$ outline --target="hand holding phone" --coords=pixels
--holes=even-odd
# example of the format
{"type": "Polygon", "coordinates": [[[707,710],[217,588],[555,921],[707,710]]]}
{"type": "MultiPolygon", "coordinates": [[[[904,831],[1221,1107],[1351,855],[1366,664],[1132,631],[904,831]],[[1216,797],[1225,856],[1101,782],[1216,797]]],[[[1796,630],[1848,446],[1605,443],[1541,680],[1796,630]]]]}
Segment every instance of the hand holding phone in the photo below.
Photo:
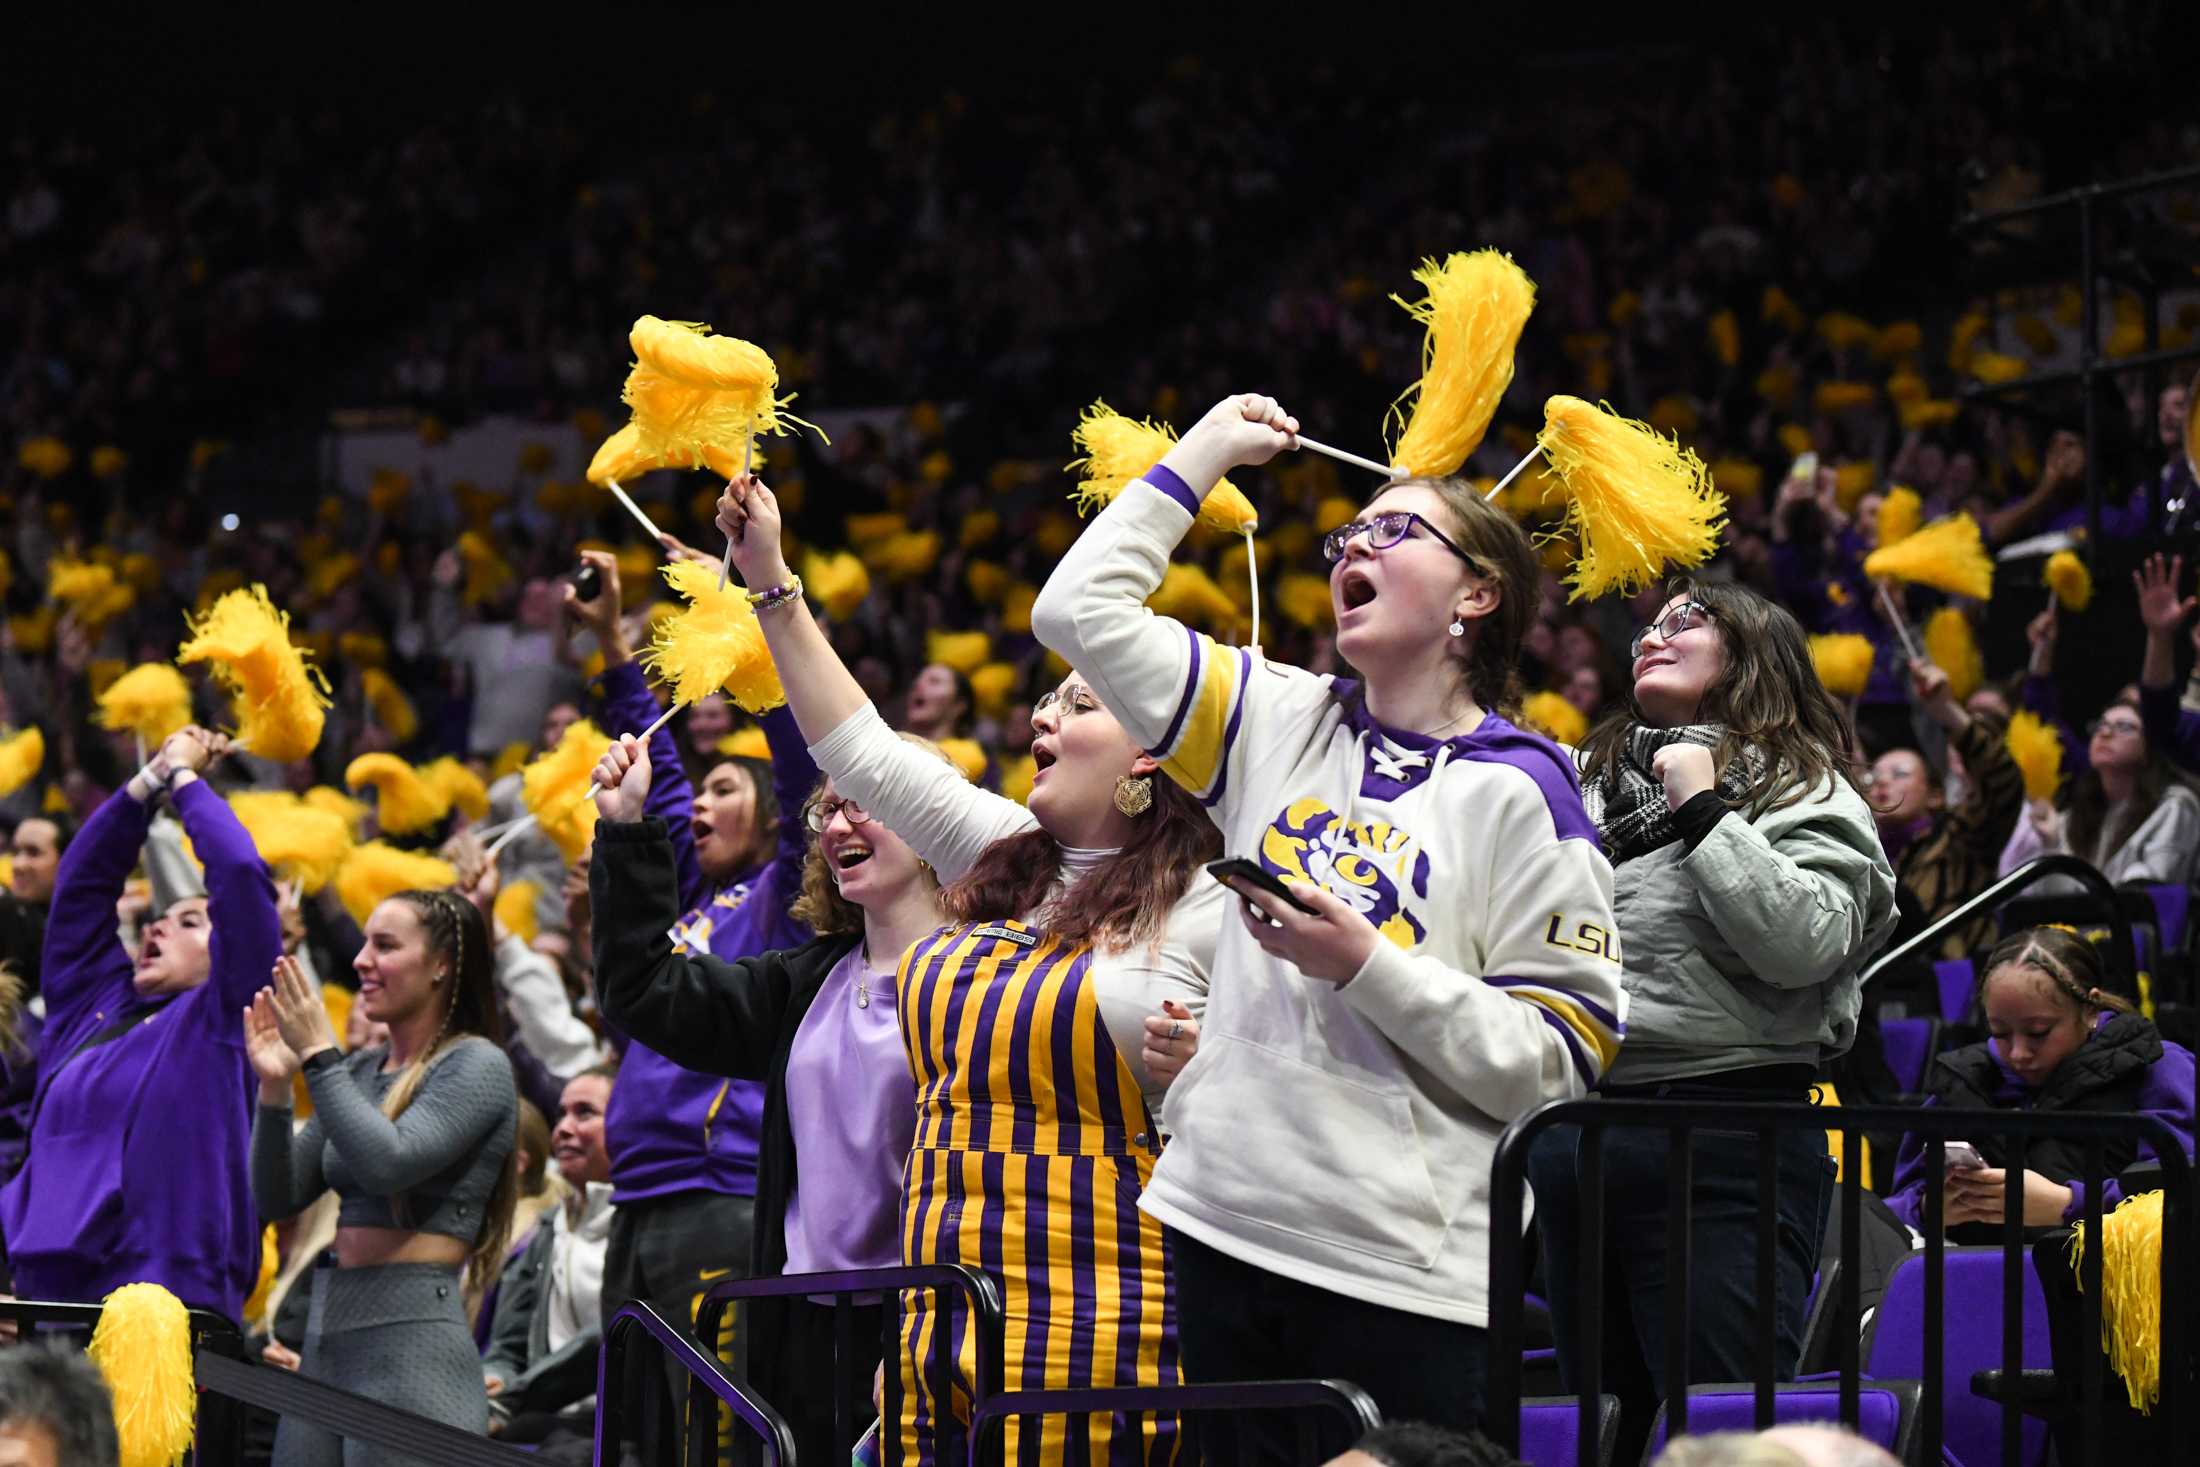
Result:
{"type": "Polygon", "coordinates": [[[1966,1141],[1953,1141],[1946,1144],[1945,1153],[1947,1170],[1951,1172],[1968,1171],[1981,1171],[1987,1169],[1987,1163],[1973,1144],[1966,1141]]]}
{"type": "Polygon", "coordinates": [[[1227,885],[1231,880],[1239,880],[1281,900],[1298,912],[1311,916],[1319,916],[1318,911],[1292,894],[1287,883],[1249,859],[1239,857],[1219,860],[1205,867],[1211,876],[1227,885]]]}

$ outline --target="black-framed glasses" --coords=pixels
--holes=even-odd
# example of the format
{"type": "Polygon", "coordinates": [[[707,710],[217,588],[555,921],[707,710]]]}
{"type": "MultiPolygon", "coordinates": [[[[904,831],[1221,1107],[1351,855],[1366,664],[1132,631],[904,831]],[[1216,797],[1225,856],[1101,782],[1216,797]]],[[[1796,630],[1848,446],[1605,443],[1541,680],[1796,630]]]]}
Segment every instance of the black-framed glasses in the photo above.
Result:
{"type": "Polygon", "coordinates": [[[1424,517],[1409,511],[1388,511],[1349,522],[1332,530],[1323,538],[1322,549],[1325,560],[1332,565],[1342,559],[1351,540],[1364,533],[1367,537],[1370,550],[1379,552],[1391,548],[1404,539],[1417,527],[1457,556],[1478,574],[1486,574],[1475,559],[1424,517]]]}
{"type": "Polygon", "coordinates": [[[1707,624],[1711,617],[1709,609],[1700,602],[1688,601],[1675,607],[1655,623],[1636,632],[1631,640],[1629,658],[1630,662],[1640,660],[1646,639],[1655,633],[1662,644],[1670,644],[1677,636],[1690,629],[1707,624]]]}
{"type": "Polygon", "coordinates": [[[2145,731],[2143,723],[2136,719],[2109,717],[2096,718],[2087,726],[2088,736],[2104,732],[2116,735],[2143,736],[2145,731]]]}
{"type": "Polygon", "coordinates": [[[815,834],[821,834],[829,824],[836,813],[844,814],[851,827],[869,823],[870,815],[852,799],[840,798],[821,798],[811,803],[807,809],[805,819],[809,830],[815,834]]]}

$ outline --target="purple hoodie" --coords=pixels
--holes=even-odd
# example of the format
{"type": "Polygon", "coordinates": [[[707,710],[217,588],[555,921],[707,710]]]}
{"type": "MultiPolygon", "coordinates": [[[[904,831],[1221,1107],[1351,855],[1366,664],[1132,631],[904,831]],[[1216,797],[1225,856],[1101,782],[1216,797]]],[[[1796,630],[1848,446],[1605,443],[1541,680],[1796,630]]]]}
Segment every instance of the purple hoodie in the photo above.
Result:
{"type": "Polygon", "coordinates": [[[132,955],[118,941],[115,907],[145,839],[152,811],[121,790],[90,818],[59,864],[43,954],[43,989],[48,1009],[28,1161],[0,1196],[0,1217],[19,1296],[93,1302],[127,1282],[157,1282],[186,1302],[238,1319],[259,1272],[261,1225],[249,1193],[247,1162],[256,1083],[243,1046],[241,1010],[269,977],[282,948],[273,884],[248,834],[224,802],[201,780],[176,790],[172,803],[205,870],[211,929],[209,981],[173,998],[146,1003],[134,994],[132,955]],[[126,1018],[138,1021],[122,1035],[78,1055],[85,1042],[126,1018]]]}
{"type": "MultiPolygon", "coordinates": [[[[764,1085],[686,1070],[639,1043],[628,1043],[605,1120],[615,1206],[695,1190],[754,1196],[764,1085]]],[[[666,821],[687,913],[674,933],[679,951],[699,949],[727,961],[806,943],[813,933],[788,913],[799,891],[809,835],[798,814],[820,776],[789,710],[782,707],[760,718],[772,756],[772,783],[781,812],[776,852],[764,865],[710,892],[697,862],[691,825],[693,797],[669,726],[651,735],[652,786],[644,810],[666,821]]],[[[630,661],[604,673],[604,728],[614,736],[647,728],[660,711],[636,663],[630,661]]]]}

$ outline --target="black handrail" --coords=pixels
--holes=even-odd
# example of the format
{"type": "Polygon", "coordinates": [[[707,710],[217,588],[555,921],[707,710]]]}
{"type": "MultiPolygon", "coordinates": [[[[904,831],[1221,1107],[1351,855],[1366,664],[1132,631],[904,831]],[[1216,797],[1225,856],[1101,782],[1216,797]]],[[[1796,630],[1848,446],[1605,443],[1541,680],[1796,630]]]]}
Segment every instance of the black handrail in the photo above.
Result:
{"type": "MultiPolygon", "coordinates": [[[[193,1448],[196,1461],[226,1467],[242,1455],[242,1419],[225,1397],[217,1397],[218,1404],[212,1409],[201,1406],[193,1448]]],[[[95,1329],[105,1306],[98,1303],[0,1299],[0,1317],[14,1321],[20,1331],[42,1324],[77,1326],[89,1331],[95,1329]]],[[[210,1310],[188,1309],[193,1350],[231,1359],[242,1358],[244,1341],[235,1324],[226,1317],[210,1310]]],[[[203,1395],[206,1382],[198,1382],[203,1395]]]]}
{"type": "Polygon", "coordinates": [[[2126,992],[2136,994],[2137,986],[2130,925],[2117,898],[2117,889],[2096,868],[2072,854],[2056,853],[2035,857],[1970,898],[1904,942],[1882,954],[1863,971],[1859,982],[1868,985],[1881,971],[1923,949],[1980,912],[1998,905],[2044,878],[2066,875],[2078,881],[2106,907],[2112,938],[2108,957],[2126,983],[2126,992]]]}
{"type": "Polygon", "coordinates": [[[714,1357],[645,1302],[635,1301],[621,1308],[607,1324],[599,1354],[595,1453],[598,1463],[617,1460],[627,1402],[616,1384],[626,1378],[623,1365],[633,1335],[638,1331],[652,1339],[690,1374],[690,1404],[704,1404],[705,1412],[691,1411],[690,1430],[703,1430],[702,1420],[716,1415],[706,1401],[695,1401],[699,1392],[729,1407],[757,1436],[766,1450],[767,1467],[793,1463],[795,1450],[792,1431],[780,1413],[743,1383],[729,1376],[714,1357]]]}
{"type": "MultiPolygon", "coordinates": [[[[698,1303],[693,1329],[696,1340],[716,1341],[725,1312],[737,1301],[770,1298],[830,1299],[836,1311],[836,1352],[852,1347],[852,1322],[848,1308],[859,1299],[912,1289],[957,1293],[970,1311],[975,1373],[969,1387],[974,1405],[1000,1392],[1005,1313],[998,1287],[988,1275],[958,1264],[927,1264],[868,1270],[854,1270],[727,1279],[713,1284],[698,1303]]],[[[902,1401],[899,1369],[884,1371],[880,1383],[881,1418],[888,1424],[899,1422],[902,1401]]],[[[897,1357],[899,1336],[899,1311],[887,1310],[879,1348],[882,1362],[897,1357]]],[[[841,1392],[834,1391],[836,1440],[849,1443],[853,1435],[841,1392]]],[[[947,1392],[935,1386],[937,1398],[945,1399],[947,1392]]]]}
{"type": "MultiPolygon", "coordinates": [[[[1799,1104],[1591,1099],[1551,1102],[1514,1121],[1500,1138],[1494,1159],[1490,1206],[1489,1361],[1485,1430],[1508,1448],[1518,1446],[1523,1330],[1523,1203],[1529,1150],[1537,1135],[1558,1124],[1582,1126],[1583,1220],[1600,1219],[1602,1138],[1613,1127],[1671,1130],[1684,1157],[1694,1127],[1756,1131],[1761,1149],[1783,1130],[1839,1130],[1850,1155],[1864,1133],[1907,1132],[1924,1136],[1929,1177],[1944,1178],[1947,1141],[1995,1135],[2009,1142],[2006,1171],[2021,1172],[2026,1141],[2051,1137],[2086,1141],[2085,1248],[2079,1337],[2090,1350],[2100,1341],[2103,1143],[2138,1138],[2149,1142],[2163,1165],[2164,1208],[2159,1351],[2163,1434],[2177,1460],[2190,1458],[2194,1406],[2182,1399],[2190,1312],[2168,1303],[2189,1298],[2193,1168],[2178,1134],[2158,1118],[2133,1114],[2066,1111],[1987,1111],[1947,1107],[1819,1107],[1799,1104]]],[[[1841,1178],[1842,1253],[1839,1270],[1840,1420],[1853,1427],[1859,1418],[1858,1259],[1862,1169],[1848,1166],[1841,1178]]],[[[1924,1188],[1925,1291],[1928,1301],[1922,1386],[1923,1439],[1929,1452],[1941,1446],[1943,1353],[1937,1321],[1946,1246],[1939,1185],[1924,1188]]],[[[2021,1362],[2021,1216],[2011,1212],[2004,1230],[2003,1364],[2005,1379],[2017,1379],[2021,1362]]],[[[1601,1294],[1602,1254],[1586,1252],[1591,1228],[1584,1229],[1583,1335],[1598,1339],[1594,1309],[1601,1294]]],[[[1668,1364],[1667,1408],[1676,1435],[1686,1427],[1686,1374],[1668,1364]]],[[[2097,1368],[2080,1369],[2082,1419],[2099,1422],[2102,1385],[2097,1368]]],[[[1602,1386],[1598,1350],[1583,1351],[1579,1397],[1593,1400],[1602,1386]]],[[[2004,1461],[2015,1467],[2018,1407],[2012,1397],[2003,1408],[2004,1461]]],[[[1584,1411],[1580,1431],[1581,1461],[1594,1461],[1594,1424],[1584,1411]]],[[[1687,1295],[1668,1298],[1668,1310],[1683,1317],[1676,1334],[1685,1355],[1687,1295]]],[[[1759,1390],[1759,1424],[1770,1424],[1770,1393],[1759,1390]]],[[[1761,1227],[1774,1217],[1770,1196],[1759,1196],[1761,1227]]],[[[1685,1211],[1668,1228],[1683,1230],[1685,1211]]]]}
{"type": "MultiPolygon", "coordinates": [[[[1017,1391],[998,1394],[974,1406],[970,1423],[970,1461],[973,1467],[984,1460],[989,1436],[1011,1417],[1026,1415],[1169,1414],[1178,1416],[1203,1411],[1247,1411],[1316,1408],[1336,1413],[1349,1421],[1352,1441],[1382,1426],[1382,1415],[1372,1398],[1354,1383],[1330,1378],[1284,1381],[1017,1391]]],[[[1300,1459],[1312,1460],[1311,1426],[1303,1416],[1300,1421],[1300,1459]]]]}
{"type": "MultiPolygon", "coordinates": [[[[379,1401],[294,1372],[234,1359],[201,1349],[194,1359],[199,1388],[331,1431],[346,1440],[369,1443],[437,1467],[528,1467],[541,1461],[538,1456],[476,1432],[431,1420],[379,1401]]],[[[224,1467],[241,1459],[236,1454],[224,1459],[206,1457],[224,1467]]]]}

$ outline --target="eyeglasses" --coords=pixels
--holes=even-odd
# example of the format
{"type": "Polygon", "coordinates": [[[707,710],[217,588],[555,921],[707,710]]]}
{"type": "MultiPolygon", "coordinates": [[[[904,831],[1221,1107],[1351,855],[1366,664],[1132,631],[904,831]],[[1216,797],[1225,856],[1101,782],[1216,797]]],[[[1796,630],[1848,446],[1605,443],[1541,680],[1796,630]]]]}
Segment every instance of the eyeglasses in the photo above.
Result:
{"type": "Polygon", "coordinates": [[[1475,559],[1423,517],[1408,511],[1389,511],[1349,522],[1332,530],[1323,538],[1322,549],[1326,562],[1334,564],[1344,557],[1348,543],[1357,536],[1367,535],[1370,550],[1381,552],[1404,540],[1416,526],[1456,555],[1478,574],[1487,574],[1475,559]]]}
{"type": "Polygon", "coordinates": [[[2104,718],[2094,720],[2088,727],[2088,736],[2104,732],[2114,735],[2142,736],[2145,730],[2142,722],[2124,718],[2104,718]]]}
{"type": "Polygon", "coordinates": [[[1050,689],[1039,697],[1033,705],[1034,713],[1053,708],[1063,717],[1094,710],[1100,707],[1086,688],[1073,685],[1066,694],[1059,689],[1050,689]]]}
{"type": "Polygon", "coordinates": [[[1674,608],[1658,621],[1636,632],[1630,642],[1629,661],[1633,662],[1640,659],[1646,639],[1655,634],[1663,644],[1669,644],[1683,632],[1706,624],[1711,616],[1709,609],[1700,603],[1689,600],[1674,608]]]}
{"type": "Polygon", "coordinates": [[[818,799],[811,803],[806,812],[805,820],[810,832],[821,834],[830,823],[835,814],[844,814],[850,826],[858,826],[868,823],[871,816],[852,800],[843,798],[818,799]]]}

